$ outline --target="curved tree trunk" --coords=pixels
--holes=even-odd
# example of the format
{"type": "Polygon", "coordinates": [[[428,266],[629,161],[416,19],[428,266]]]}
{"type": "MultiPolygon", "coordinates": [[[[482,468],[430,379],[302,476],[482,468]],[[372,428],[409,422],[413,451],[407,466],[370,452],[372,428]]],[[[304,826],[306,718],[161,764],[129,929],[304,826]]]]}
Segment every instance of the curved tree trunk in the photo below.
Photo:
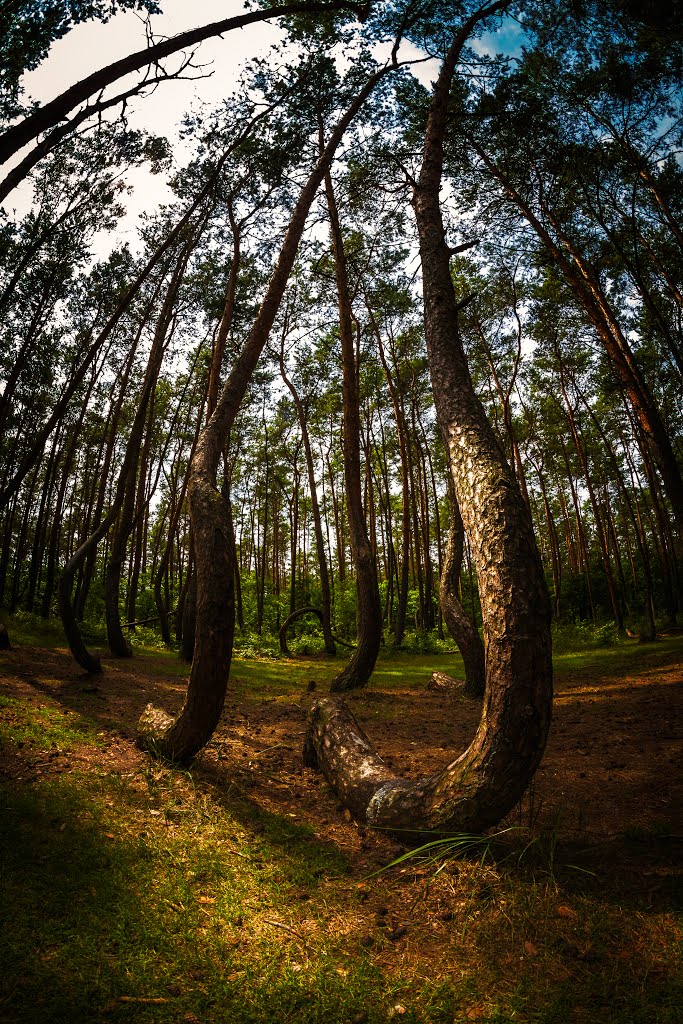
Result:
{"type": "Polygon", "coordinates": [[[442,612],[448,631],[460,650],[465,669],[465,695],[478,698],[483,696],[485,688],[485,663],[484,646],[475,623],[465,610],[457,597],[458,585],[462,565],[464,541],[464,529],[461,515],[455,496],[451,495],[451,527],[440,580],[440,600],[442,612]]]}
{"type": "Polygon", "coordinates": [[[315,607],[311,606],[307,606],[296,610],[289,615],[282,624],[279,631],[279,643],[281,653],[288,655],[290,653],[288,649],[286,639],[289,628],[296,620],[308,614],[312,614],[317,616],[322,625],[324,621],[323,615],[321,611],[315,607]]]}
{"type": "Polygon", "coordinates": [[[542,756],[550,722],[552,698],[552,675],[549,600],[528,508],[472,385],[457,326],[457,310],[439,201],[444,137],[451,81],[464,43],[478,19],[506,6],[498,2],[472,16],[456,35],[436,83],[427,127],[421,174],[414,196],[421,251],[427,346],[437,417],[448,447],[454,484],[478,575],[486,641],[486,687],[482,720],[468,749],[438,773],[412,782],[392,775],[348,710],[330,698],[316,703],[311,710],[304,751],[306,764],[318,766],[354,816],[382,828],[408,830],[417,834],[436,829],[480,831],[498,822],[519,800],[542,756]]]}
{"type": "Polygon", "coordinates": [[[382,639],[382,613],[375,562],[367,530],[363,507],[360,453],[360,424],[358,384],[349,287],[343,240],[330,172],[324,175],[333,246],[337,287],[342,355],[343,385],[343,436],[344,474],[349,522],[350,544],[356,579],[356,606],[357,646],[346,666],[331,683],[331,692],[344,692],[365,686],[373,671],[382,639]]]}
{"type": "Polygon", "coordinates": [[[141,738],[160,754],[182,763],[190,760],[211,738],[222,713],[230,669],[234,632],[234,575],[226,503],[218,489],[216,479],[219,461],[231,428],[275,319],[293,266],[311,205],[347,128],[378,82],[391,68],[386,68],[371,77],[339,121],[300,194],[291,216],[277,261],[256,318],[220,396],[215,411],[202,431],[191,467],[188,490],[191,522],[194,532],[197,581],[197,617],[193,663],[185,703],[175,721],[149,707],[144,711],[140,721],[141,738]]]}

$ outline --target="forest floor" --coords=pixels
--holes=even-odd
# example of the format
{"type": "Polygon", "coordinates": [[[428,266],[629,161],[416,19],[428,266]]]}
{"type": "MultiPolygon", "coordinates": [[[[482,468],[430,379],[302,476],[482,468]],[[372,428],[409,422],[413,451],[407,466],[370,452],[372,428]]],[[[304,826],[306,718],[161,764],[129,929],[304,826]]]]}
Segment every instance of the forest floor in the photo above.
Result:
{"type": "MultiPolygon", "coordinates": [[[[64,649],[39,645],[31,637],[0,656],[0,900],[7,914],[0,941],[0,1021],[33,1024],[88,1021],[229,1024],[282,1022],[456,1024],[473,1020],[521,1024],[676,1024],[683,1005],[683,775],[683,636],[557,656],[554,718],[549,746],[531,789],[493,837],[473,839],[462,855],[436,860],[416,856],[375,874],[405,851],[396,841],[351,821],[320,776],[300,765],[306,711],[342,663],[312,658],[236,661],[223,725],[189,772],[163,766],[134,746],[135,722],[148,700],[174,712],[182,702],[186,669],[173,654],[140,650],[131,662],[106,660],[102,677],[85,677],[64,649]]],[[[425,688],[432,670],[463,674],[458,656],[383,655],[369,688],[349,697],[351,707],[389,764],[400,774],[428,774],[465,747],[479,717],[477,704],[425,688]]]]}

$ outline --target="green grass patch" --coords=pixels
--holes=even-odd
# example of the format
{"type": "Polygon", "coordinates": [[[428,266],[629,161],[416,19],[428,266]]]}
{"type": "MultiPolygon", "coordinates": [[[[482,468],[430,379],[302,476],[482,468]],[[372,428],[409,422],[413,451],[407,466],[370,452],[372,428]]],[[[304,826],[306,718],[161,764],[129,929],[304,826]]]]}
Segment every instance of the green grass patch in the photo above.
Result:
{"type": "Polygon", "coordinates": [[[659,638],[655,643],[644,645],[635,640],[627,640],[616,646],[593,649],[580,649],[554,653],[553,664],[555,671],[560,673],[584,671],[594,675],[606,676],[640,672],[674,657],[683,655],[683,635],[659,638]]]}
{"type": "MultiPolygon", "coordinates": [[[[616,845],[578,849],[560,843],[559,830],[516,829],[445,863],[410,859],[368,880],[376,861],[361,868],[361,854],[349,853],[354,826],[339,817],[326,832],[286,813],[297,805],[258,802],[260,796],[238,781],[219,789],[211,772],[181,772],[132,754],[129,768],[112,771],[104,746],[106,725],[62,705],[44,686],[37,702],[0,696],[1,745],[15,755],[90,745],[89,767],[51,775],[0,786],[0,903],[6,914],[0,938],[0,1019],[15,1024],[154,1022],[161,1024],[390,1024],[465,1024],[470,1020],[509,1024],[677,1024],[683,1003],[682,922],[675,897],[677,832],[671,822],[629,829],[616,845]],[[387,923],[406,919],[406,934],[395,941],[387,937],[387,923]],[[346,849],[336,841],[345,828],[346,849]]],[[[234,692],[249,702],[298,700],[313,680],[321,693],[346,659],[340,658],[234,659],[234,692]]],[[[561,691],[563,673],[582,673],[595,683],[675,662],[683,650],[683,637],[673,637],[645,646],[634,643],[555,655],[561,691]]],[[[457,654],[419,655],[384,650],[369,690],[423,689],[434,668],[462,678],[462,662],[457,654]]],[[[183,679],[189,670],[174,653],[143,649],[133,663],[137,672],[183,679]]],[[[391,698],[376,697],[380,713],[391,698]]],[[[11,658],[0,669],[11,676],[11,658]]]]}
{"type": "Polygon", "coordinates": [[[28,706],[13,698],[0,695],[0,712],[4,711],[0,725],[0,737],[19,747],[26,745],[34,749],[47,750],[56,747],[63,751],[70,751],[74,746],[84,743],[102,745],[95,723],[80,714],[51,704],[40,706],[28,706]]]}
{"type": "MultiPolygon", "coordinates": [[[[683,990],[666,943],[676,934],[672,921],[633,920],[639,939],[634,943],[621,911],[599,895],[563,890],[542,873],[527,875],[477,857],[450,866],[439,878],[448,921],[439,925],[451,943],[448,957],[437,947],[411,952],[411,969],[401,970],[401,955],[390,950],[379,957],[338,928],[345,912],[358,913],[358,899],[348,896],[348,867],[343,856],[301,827],[196,786],[191,775],[152,765],[131,774],[72,775],[17,789],[0,788],[0,881],[4,906],[11,909],[11,924],[1,936],[0,1015],[16,1024],[64,1024],[85,1021],[188,1022],[251,1024],[295,1022],[447,1024],[475,1019],[497,1024],[558,1024],[567,1020],[599,1020],[605,1024],[675,1024],[683,990]],[[638,943],[650,937],[646,964],[639,963],[638,943]]],[[[424,880],[389,874],[375,881],[372,898],[415,899],[424,880]]]]}
{"type": "Polygon", "coordinates": [[[8,630],[10,641],[13,646],[28,645],[38,645],[50,647],[62,646],[66,643],[60,620],[53,618],[47,620],[37,615],[22,611],[18,611],[10,615],[0,609],[0,622],[4,623],[8,630]]]}
{"type": "Polygon", "coordinates": [[[71,776],[14,792],[3,788],[0,841],[4,906],[12,908],[13,927],[3,933],[3,1008],[13,1022],[60,1022],[98,1019],[101,1013],[112,1013],[115,1020],[180,1020],[190,1011],[204,1021],[249,1021],[294,1020],[312,998],[329,1020],[341,1020],[339,1005],[353,1006],[372,972],[367,962],[359,964],[349,993],[335,969],[334,958],[326,955],[326,935],[312,965],[308,945],[294,934],[297,927],[314,933],[318,922],[313,906],[292,897],[293,888],[305,884],[313,891],[322,877],[344,869],[341,859],[286,822],[257,822],[198,793],[188,777],[150,768],[150,778],[104,776],[99,780],[71,776]],[[294,919],[291,904],[306,907],[304,923],[295,919],[291,931],[267,923],[272,920],[285,925],[294,919]],[[164,1000],[155,1004],[135,1000],[164,1000]]]}

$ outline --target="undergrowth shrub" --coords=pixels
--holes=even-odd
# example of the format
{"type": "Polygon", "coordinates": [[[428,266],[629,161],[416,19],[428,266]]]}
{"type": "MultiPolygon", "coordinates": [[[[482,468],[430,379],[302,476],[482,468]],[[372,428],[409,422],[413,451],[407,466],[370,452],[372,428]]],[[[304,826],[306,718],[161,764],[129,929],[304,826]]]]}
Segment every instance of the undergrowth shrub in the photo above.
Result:
{"type": "Polygon", "coordinates": [[[411,632],[406,632],[400,648],[407,653],[420,654],[430,654],[451,653],[457,649],[453,641],[449,638],[440,639],[436,631],[418,630],[411,632]]]}
{"type": "Polygon", "coordinates": [[[303,633],[300,635],[295,635],[288,638],[288,648],[292,654],[301,655],[310,655],[324,653],[324,641],[322,633],[303,633]]]}
{"type": "Polygon", "coordinates": [[[129,641],[133,644],[139,645],[156,650],[168,650],[167,646],[164,642],[160,632],[155,628],[147,626],[137,626],[134,631],[130,630],[129,641]]]}
{"type": "Polygon", "coordinates": [[[573,623],[553,623],[552,628],[553,649],[558,652],[580,649],[590,649],[613,646],[622,643],[615,621],[609,621],[601,625],[588,621],[577,621],[573,623]]]}
{"type": "Polygon", "coordinates": [[[248,629],[241,633],[238,629],[235,633],[233,651],[235,657],[246,659],[255,658],[265,658],[276,659],[280,657],[279,643],[277,637],[268,634],[260,635],[254,631],[248,629]]]}

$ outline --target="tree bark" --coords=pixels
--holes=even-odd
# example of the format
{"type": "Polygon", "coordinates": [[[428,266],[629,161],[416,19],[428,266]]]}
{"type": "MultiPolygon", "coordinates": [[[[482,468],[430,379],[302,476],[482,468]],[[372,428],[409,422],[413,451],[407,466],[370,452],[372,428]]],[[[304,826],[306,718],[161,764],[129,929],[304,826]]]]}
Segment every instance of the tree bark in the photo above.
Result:
{"type": "Polygon", "coordinates": [[[439,198],[450,87],[462,48],[478,20],[505,7],[501,2],[482,9],[465,22],[454,39],[435,86],[427,126],[421,173],[414,194],[422,263],[427,349],[437,414],[449,451],[455,489],[478,575],[486,641],[486,687],[482,720],[469,748],[437,774],[412,782],[392,775],[348,710],[332,698],[317,702],[311,710],[304,751],[306,764],[319,766],[350,812],[375,826],[419,834],[436,829],[480,831],[498,822],[519,800],[542,756],[550,722],[552,699],[552,676],[549,599],[528,509],[472,385],[457,325],[457,304],[450,272],[439,198]]]}
{"type": "Polygon", "coordinates": [[[234,635],[234,571],[226,505],[216,485],[217,467],[229,433],[277,314],[296,256],[311,205],[347,128],[381,78],[392,68],[387,67],[371,77],[341,118],[302,190],[295,206],[271,277],[254,323],[223,389],[214,412],[202,431],[191,467],[188,491],[191,522],[194,531],[197,581],[197,619],[193,662],[185,702],[176,721],[145,712],[140,723],[142,739],[162,755],[186,763],[210,740],[221,716],[228,682],[234,635]]]}
{"type": "Polygon", "coordinates": [[[448,631],[460,650],[465,669],[464,695],[475,698],[482,698],[485,690],[485,661],[484,646],[475,622],[466,612],[457,596],[463,556],[464,540],[464,529],[462,519],[455,495],[451,493],[451,528],[446,549],[440,581],[440,599],[441,607],[448,631]]]}
{"type": "Polygon", "coordinates": [[[343,428],[344,477],[347,501],[351,552],[356,576],[356,610],[357,646],[344,669],[336,676],[331,685],[331,692],[337,693],[364,687],[372,674],[382,639],[382,613],[375,562],[369,539],[363,506],[360,455],[360,416],[356,359],[347,268],[342,235],[330,171],[325,174],[325,185],[334,254],[342,354],[343,428]]]}

